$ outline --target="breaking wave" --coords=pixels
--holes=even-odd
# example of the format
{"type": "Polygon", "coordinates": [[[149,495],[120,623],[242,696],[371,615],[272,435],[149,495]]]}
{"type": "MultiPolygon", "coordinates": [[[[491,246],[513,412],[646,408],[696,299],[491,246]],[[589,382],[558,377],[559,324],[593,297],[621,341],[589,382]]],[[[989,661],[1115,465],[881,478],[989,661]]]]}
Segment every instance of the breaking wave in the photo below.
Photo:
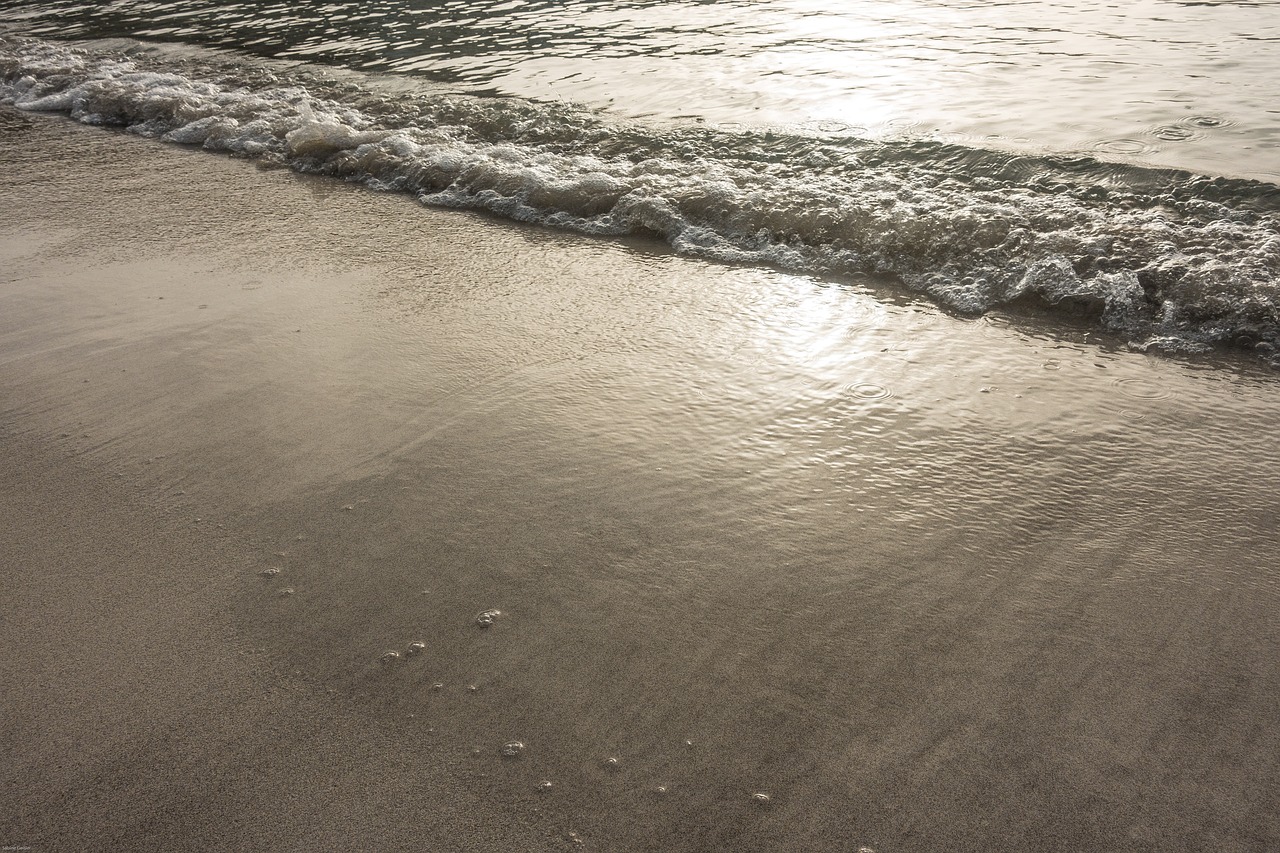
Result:
{"type": "Polygon", "coordinates": [[[888,275],[955,311],[973,314],[1012,304],[1033,304],[1089,318],[1140,347],[1191,350],[1222,344],[1252,348],[1270,359],[1280,342],[1280,186],[1122,165],[1081,157],[1012,154],[924,141],[874,141],[841,134],[628,123],[566,104],[459,95],[411,81],[120,40],[71,44],[0,35],[0,101],[22,110],[65,113],[82,123],[119,127],[143,136],[234,154],[415,196],[425,205],[486,210],[510,218],[596,235],[644,234],[658,237],[683,254],[738,263],[765,264],[818,275],[888,275]]]}

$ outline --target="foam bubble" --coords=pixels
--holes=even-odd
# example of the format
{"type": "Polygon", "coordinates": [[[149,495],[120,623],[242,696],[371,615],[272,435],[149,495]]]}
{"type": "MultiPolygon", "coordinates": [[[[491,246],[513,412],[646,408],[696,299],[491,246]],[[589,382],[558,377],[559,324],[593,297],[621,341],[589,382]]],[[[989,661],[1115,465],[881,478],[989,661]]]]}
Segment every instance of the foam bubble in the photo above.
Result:
{"type": "Polygon", "coordinates": [[[517,758],[521,756],[525,749],[525,743],[518,741],[511,741],[504,744],[500,750],[500,754],[505,758],[517,758]]]}
{"type": "Polygon", "coordinates": [[[299,105],[299,123],[284,135],[285,151],[294,156],[323,159],[337,153],[384,140],[391,135],[389,131],[358,131],[343,123],[335,114],[319,114],[306,102],[299,105]]]}
{"type": "Polygon", "coordinates": [[[1150,144],[1138,139],[1128,138],[1116,138],[1097,142],[1093,145],[1093,149],[1103,153],[1129,155],[1127,156],[1150,154],[1155,150],[1150,144]]]}
{"type": "Polygon", "coordinates": [[[1124,395],[1131,398],[1141,400],[1155,400],[1166,399],[1173,393],[1166,388],[1150,381],[1137,378],[1124,378],[1116,380],[1113,384],[1124,395]]]}
{"type": "Polygon", "coordinates": [[[490,627],[502,614],[501,610],[493,609],[489,609],[481,612],[475,617],[475,623],[482,628],[490,627]]]}
{"type": "Polygon", "coordinates": [[[859,383],[853,385],[847,386],[847,391],[851,397],[861,400],[871,400],[884,399],[891,396],[890,390],[884,386],[873,383],[859,383]]]}
{"type": "Polygon", "coordinates": [[[1186,141],[1195,138],[1196,132],[1190,128],[1182,125],[1168,125],[1158,127],[1151,131],[1153,135],[1162,140],[1177,142],[1186,141]]]}

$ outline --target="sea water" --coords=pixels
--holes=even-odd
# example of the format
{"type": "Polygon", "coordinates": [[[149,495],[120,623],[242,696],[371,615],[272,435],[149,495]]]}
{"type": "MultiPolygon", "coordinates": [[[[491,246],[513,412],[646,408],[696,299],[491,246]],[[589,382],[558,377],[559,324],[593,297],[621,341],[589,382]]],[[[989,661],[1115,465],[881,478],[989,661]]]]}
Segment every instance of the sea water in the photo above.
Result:
{"type": "Polygon", "coordinates": [[[64,112],[78,120],[410,194],[428,205],[475,209],[591,235],[639,234],[663,240],[684,254],[823,276],[877,275],[966,315],[1004,306],[1054,310],[1099,325],[1136,348],[1187,351],[1230,345],[1273,359],[1280,344],[1280,129],[1272,91],[1280,73],[1280,10],[1266,3],[1063,0],[993,3],[882,0],[833,6],[802,0],[758,2],[346,2],[123,2],[7,2],[0,10],[0,101],[24,110],[64,112]]]}

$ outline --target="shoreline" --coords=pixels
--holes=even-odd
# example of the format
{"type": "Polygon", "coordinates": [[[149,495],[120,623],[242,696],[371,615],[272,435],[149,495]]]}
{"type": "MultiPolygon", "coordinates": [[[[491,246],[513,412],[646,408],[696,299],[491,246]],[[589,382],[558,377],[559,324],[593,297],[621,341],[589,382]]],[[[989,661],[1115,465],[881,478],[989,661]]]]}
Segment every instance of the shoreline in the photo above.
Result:
{"type": "Polygon", "coordinates": [[[1273,375],[1114,351],[1026,324],[963,320],[918,304],[879,302],[863,289],[510,225],[130,137],[34,115],[5,154],[12,221],[0,228],[0,385],[6,518],[0,622],[6,649],[2,842],[44,849],[310,849],[859,850],[1262,850],[1280,839],[1267,799],[1280,790],[1274,558],[1280,546],[1270,505],[1280,474],[1268,427],[1280,414],[1273,375]]]}

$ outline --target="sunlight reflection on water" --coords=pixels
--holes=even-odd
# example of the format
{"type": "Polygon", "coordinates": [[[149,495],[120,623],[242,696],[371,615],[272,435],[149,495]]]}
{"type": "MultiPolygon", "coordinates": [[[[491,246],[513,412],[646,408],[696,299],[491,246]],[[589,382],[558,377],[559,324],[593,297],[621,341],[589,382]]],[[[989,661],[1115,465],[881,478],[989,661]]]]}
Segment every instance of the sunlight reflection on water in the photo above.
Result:
{"type": "Polygon", "coordinates": [[[122,35],[206,44],[374,70],[420,74],[477,91],[579,102],[627,116],[762,125],[848,125],[878,136],[919,135],[1000,147],[1099,153],[1119,159],[1274,180],[1280,176],[1280,135],[1271,105],[1277,55],[1265,49],[1280,39],[1280,17],[1255,3],[1198,3],[1146,0],[1120,5],[1093,0],[974,3],[969,1],[877,0],[834,7],[809,0],[754,2],[578,2],[463,0],[439,4],[413,0],[281,4],[268,2],[122,3],[94,7],[56,1],[21,5],[5,17],[34,19],[36,33],[63,36],[122,35]]]}

